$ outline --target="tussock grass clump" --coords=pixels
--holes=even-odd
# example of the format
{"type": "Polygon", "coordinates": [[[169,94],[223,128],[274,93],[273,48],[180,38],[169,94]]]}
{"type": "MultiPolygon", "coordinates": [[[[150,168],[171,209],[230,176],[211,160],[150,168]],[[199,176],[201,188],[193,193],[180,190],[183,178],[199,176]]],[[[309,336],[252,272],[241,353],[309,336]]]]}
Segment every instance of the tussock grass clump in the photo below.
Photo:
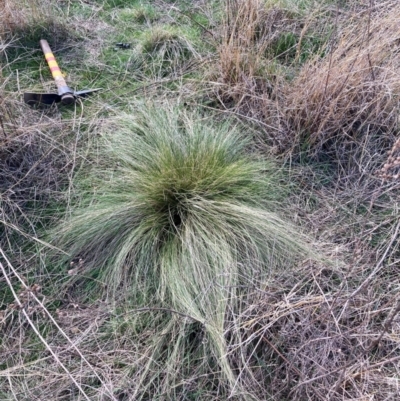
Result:
{"type": "Polygon", "coordinates": [[[385,149],[392,142],[398,125],[398,104],[396,96],[400,88],[400,81],[398,75],[399,64],[398,27],[397,22],[400,16],[400,8],[398,2],[391,2],[382,7],[355,12],[350,23],[346,23],[332,51],[322,60],[317,58],[305,65],[296,79],[286,88],[286,113],[296,139],[290,143],[304,147],[309,147],[316,155],[322,150],[327,153],[332,153],[336,160],[350,159],[355,151],[372,147],[385,149]]]}
{"type": "Polygon", "coordinates": [[[169,29],[157,26],[146,33],[143,38],[140,48],[140,52],[144,61],[146,68],[150,70],[152,74],[157,77],[164,77],[168,75],[178,74],[190,58],[196,58],[199,56],[190,40],[185,37],[182,33],[169,29]]]}
{"type": "Polygon", "coordinates": [[[307,16],[302,8],[309,9],[313,8],[311,4],[305,4],[301,7],[298,1],[283,2],[278,1],[247,0],[240,2],[225,0],[225,12],[220,35],[219,56],[221,80],[232,90],[236,89],[244,94],[246,88],[249,95],[266,90],[261,84],[262,81],[270,81],[270,85],[274,84],[280,69],[280,73],[283,77],[287,68],[307,58],[311,49],[317,51],[327,38],[327,34],[319,25],[318,21],[325,14],[318,6],[307,16]],[[317,30],[321,35],[317,37],[317,30]],[[253,90],[249,92],[253,84],[253,90]]]}
{"type": "Polygon", "coordinates": [[[225,19],[223,22],[223,29],[221,43],[219,47],[219,60],[221,81],[227,86],[223,90],[225,93],[223,97],[228,98],[233,97],[236,101],[247,92],[250,96],[254,92],[254,88],[260,84],[256,78],[260,78],[262,69],[267,69],[265,54],[269,42],[268,37],[268,24],[265,24],[268,16],[264,5],[261,0],[247,0],[242,2],[228,1],[225,2],[225,19]]]}
{"type": "Polygon", "coordinates": [[[196,50],[193,38],[190,38],[178,29],[160,26],[156,26],[144,32],[128,63],[128,68],[138,80],[145,81],[150,79],[159,80],[167,77],[172,78],[180,77],[185,73],[191,70],[196,61],[200,61],[200,56],[196,50]]]}
{"type": "Polygon", "coordinates": [[[150,4],[142,4],[136,8],[132,9],[128,9],[122,13],[121,18],[129,19],[141,24],[150,23],[156,20],[158,16],[156,9],[150,4]]]}
{"type": "Polygon", "coordinates": [[[218,71],[215,73],[217,77],[216,95],[220,103],[243,116],[252,118],[273,128],[276,136],[281,132],[280,121],[285,100],[282,88],[286,81],[293,79],[299,66],[314,53],[321,53],[329,36],[329,24],[321,22],[326,16],[321,4],[312,10],[308,16],[304,9],[311,9],[311,4],[294,1],[287,2],[275,1],[247,0],[239,2],[227,0],[223,2],[225,11],[217,47],[218,53],[218,71]]]}
{"type": "Polygon", "coordinates": [[[201,325],[209,341],[208,352],[217,362],[223,376],[232,385],[234,381],[234,375],[225,357],[224,323],[226,313],[237,306],[239,295],[275,269],[286,268],[305,252],[302,236],[289,224],[280,219],[273,211],[277,208],[273,198],[277,192],[272,165],[245,154],[247,143],[231,125],[214,125],[211,120],[204,121],[173,109],[165,111],[151,108],[135,111],[135,117],[124,117],[107,137],[106,144],[110,166],[118,166],[112,171],[93,171],[90,181],[111,174],[111,179],[96,183],[95,197],[88,193],[88,205],[83,204],[66,223],[57,229],[57,245],[69,253],[71,260],[80,258],[82,262],[71,281],[85,290],[91,285],[117,299],[122,295],[135,300],[137,306],[154,306],[173,309],[201,325]]]}
{"type": "Polygon", "coordinates": [[[280,229],[286,226],[276,215],[265,211],[277,208],[272,197],[281,190],[273,188],[273,166],[245,155],[246,143],[232,127],[225,125],[214,129],[185,115],[179,116],[175,109],[170,112],[141,110],[135,113],[136,117],[120,119],[112,135],[108,136],[104,146],[110,158],[108,163],[119,166],[113,174],[110,181],[96,189],[96,197],[90,205],[81,209],[78,216],[65,225],[61,242],[71,249],[71,255],[84,257],[88,270],[101,267],[109,277],[108,282],[115,290],[121,282],[128,283],[130,274],[139,270],[133,267],[139,262],[147,272],[150,260],[168,256],[171,244],[175,247],[186,240],[197,247],[214,247],[216,243],[229,239],[233,244],[248,243],[242,250],[253,250],[256,263],[268,262],[272,268],[279,255],[279,248],[286,256],[286,246],[292,243],[280,229]],[[216,238],[208,244],[207,231],[215,234],[216,238]],[[133,268],[127,270],[126,261],[133,268]],[[273,247],[277,250],[276,254],[270,252],[273,247]]]}

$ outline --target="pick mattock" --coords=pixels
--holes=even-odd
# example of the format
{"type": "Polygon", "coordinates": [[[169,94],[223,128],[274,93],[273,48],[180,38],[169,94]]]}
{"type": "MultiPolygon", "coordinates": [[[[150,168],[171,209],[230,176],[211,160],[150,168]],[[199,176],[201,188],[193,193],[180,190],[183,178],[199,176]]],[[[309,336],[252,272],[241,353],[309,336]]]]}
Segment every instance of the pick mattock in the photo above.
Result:
{"type": "Polygon", "coordinates": [[[58,90],[58,94],[52,93],[24,93],[24,100],[27,104],[32,105],[41,104],[50,105],[54,103],[62,102],[64,104],[69,105],[74,103],[78,97],[83,97],[101,89],[91,89],[75,92],[74,90],[67,86],[66,82],[54,56],[48,43],[46,40],[40,40],[40,44],[46,60],[50,69],[58,90]]]}

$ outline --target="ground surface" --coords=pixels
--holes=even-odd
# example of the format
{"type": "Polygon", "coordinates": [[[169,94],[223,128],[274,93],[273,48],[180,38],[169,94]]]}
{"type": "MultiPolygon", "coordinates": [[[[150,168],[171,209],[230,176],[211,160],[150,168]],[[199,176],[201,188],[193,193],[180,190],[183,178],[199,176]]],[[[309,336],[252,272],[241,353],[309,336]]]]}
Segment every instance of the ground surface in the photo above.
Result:
{"type": "Polygon", "coordinates": [[[399,176],[400,154],[398,94],[400,89],[399,6],[396,1],[230,0],[168,1],[124,0],[0,0],[0,400],[9,400],[336,400],[397,400],[400,395],[400,248],[399,176]],[[24,92],[55,92],[54,83],[39,46],[39,39],[47,39],[70,87],[76,90],[102,88],[98,92],[72,106],[30,107],[22,102],[24,92]]]}

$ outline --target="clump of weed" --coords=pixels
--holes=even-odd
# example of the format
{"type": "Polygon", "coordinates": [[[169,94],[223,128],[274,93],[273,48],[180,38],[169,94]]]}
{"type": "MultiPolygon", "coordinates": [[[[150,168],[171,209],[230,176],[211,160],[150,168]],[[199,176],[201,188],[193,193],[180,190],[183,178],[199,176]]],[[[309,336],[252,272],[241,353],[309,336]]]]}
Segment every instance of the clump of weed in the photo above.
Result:
{"type": "Polygon", "coordinates": [[[196,50],[192,38],[188,38],[184,33],[177,29],[172,29],[168,27],[157,26],[144,32],[129,58],[126,68],[134,75],[136,79],[144,81],[151,79],[158,80],[165,78],[176,78],[181,76],[191,70],[197,61],[200,61],[200,56],[196,50]]]}
{"type": "Polygon", "coordinates": [[[208,351],[220,367],[223,376],[231,386],[234,382],[234,374],[225,357],[224,325],[226,313],[236,306],[239,294],[255,281],[267,277],[273,269],[285,268],[306,251],[302,236],[275,214],[274,196],[277,192],[272,165],[245,154],[246,142],[232,125],[216,125],[200,121],[199,116],[180,113],[175,109],[161,110],[143,108],[135,111],[135,117],[125,117],[107,138],[104,150],[111,157],[107,163],[118,168],[93,172],[90,180],[96,181],[95,197],[89,193],[86,202],[74,212],[73,217],[56,230],[56,244],[71,255],[69,260],[81,259],[82,263],[70,281],[87,292],[90,285],[116,300],[122,296],[135,299],[136,305],[142,307],[150,304],[170,308],[200,324],[209,342],[208,351]],[[102,176],[103,181],[96,180],[96,176],[102,176]]]}

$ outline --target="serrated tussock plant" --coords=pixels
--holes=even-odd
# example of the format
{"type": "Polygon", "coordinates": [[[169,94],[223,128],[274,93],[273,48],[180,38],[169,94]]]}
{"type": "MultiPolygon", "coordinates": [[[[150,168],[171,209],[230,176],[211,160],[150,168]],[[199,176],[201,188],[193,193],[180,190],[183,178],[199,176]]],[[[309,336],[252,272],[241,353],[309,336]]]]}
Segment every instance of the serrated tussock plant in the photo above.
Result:
{"type": "Polygon", "coordinates": [[[189,60],[199,60],[199,55],[195,49],[194,45],[183,33],[178,30],[173,30],[160,27],[155,27],[144,34],[140,45],[136,49],[136,53],[131,62],[131,69],[133,74],[137,74],[141,71],[156,77],[165,77],[169,75],[175,75],[182,72],[185,68],[185,64],[190,65],[189,60]]]}
{"type": "Polygon", "coordinates": [[[180,112],[172,107],[165,111],[154,108],[141,108],[132,115],[119,118],[113,131],[106,135],[103,146],[104,162],[108,169],[100,166],[91,173],[89,180],[95,189],[95,197],[90,193],[69,221],[57,228],[57,245],[69,253],[71,259],[79,257],[82,261],[82,270],[74,277],[75,283],[99,283],[116,299],[122,293],[136,300],[137,306],[152,305],[171,308],[203,324],[210,340],[211,354],[219,359],[226,378],[233,381],[234,377],[226,361],[223,336],[225,314],[238,303],[239,294],[267,277],[271,269],[284,268],[305,252],[302,236],[289,224],[285,222],[273,211],[277,209],[276,198],[279,191],[274,165],[247,153],[249,144],[231,124],[217,124],[210,120],[202,121],[198,115],[180,112]]]}

